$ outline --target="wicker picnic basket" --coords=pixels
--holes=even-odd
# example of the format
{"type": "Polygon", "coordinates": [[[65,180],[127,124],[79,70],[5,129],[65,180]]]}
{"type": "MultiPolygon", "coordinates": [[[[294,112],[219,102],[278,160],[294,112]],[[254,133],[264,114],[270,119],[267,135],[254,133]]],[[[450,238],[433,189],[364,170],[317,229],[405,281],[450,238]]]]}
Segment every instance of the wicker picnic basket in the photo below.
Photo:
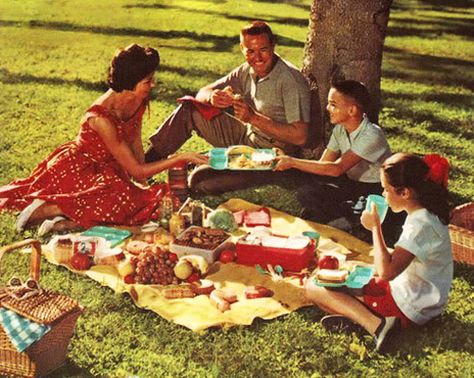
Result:
{"type": "Polygon", "coordinates": [[[452,213],[449,228],[452,245],[453,259],[456,261],[468,264],[474,265],[474,202],[470,202],[459,206],[454,209],[452,213]]]}
{"type": "MultiPolygon", "coordinates": [[[[0,324],[0,375],[27,377],[43,376],[63,364],[65,360],[69,343],[74,331],[77,318],[84,309],[73,299],[44,288],[40,294],[20,300],[8,295],[6,288],[0,288],[0,306],[9,309],[26,318],[35,322],[51,326],[51,330],[40,339],[20,353],[12,343],[4,329],[0,324]]],[[[40,268],[41,246],[39,240],[29,239],[0,248],[0,261],[4,253],[30,245],[32,246],[30,277],[39,282],[40,268]]]]}

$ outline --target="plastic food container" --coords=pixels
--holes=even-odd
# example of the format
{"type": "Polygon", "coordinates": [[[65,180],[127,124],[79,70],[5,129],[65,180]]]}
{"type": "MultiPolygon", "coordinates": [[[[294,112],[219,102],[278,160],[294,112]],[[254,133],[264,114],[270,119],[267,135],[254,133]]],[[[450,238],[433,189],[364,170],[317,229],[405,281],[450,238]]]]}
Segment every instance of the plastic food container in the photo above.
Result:
{"type": "Polygon", "coordinates": [[[227,246],[231,239],[231,235],[227,233],[220,230],[211,229],[197,226],[191,226],[181,233],[177,238],[170,246],[170,251],[177,254],[180,257],[188,255],[198,255],[204,257],[208,263],[212,263],[217,260],[220,252],[227,246]],[[200,247],[195,244],[187,245],[177,244],[183,240],[189,235],[201,230],[210,230],[207,232],[222,232],[223,238],[226,237],[220,243],[215,246],[211,248],[204,247],[200,247]]]}
{"type": "Polygon", "coordinates": [[[360,289],[368,283],[373,276],[375,269],[372,267],[368,267],[356,266],[350,274],[345,282],[337,283],[332,283],[320,282],[317,278],[313,278],[316,285],[326,287],[340,287],[345,286],[352,289],[360,289]]]}
{"type": "Polygon", "coordinates": [[[299,249],[286,248],[268,247],[260,245],[250,244],[240,241],[238,241],[236,245],[236,262],[245,265],[254,265],[259,264],[265,266],[269,264],[273,266],[280,265],[284,270],[297,272],[309,267],[315,262],[315,243],[312,241],[304,247],[299,249]]]}
{"type": "Polygon", "coordinates": [[[276,155],[275,151],[271,149],[255,149],[253,154],[244,153],[239,155],[243,155],[248,162],[252,161],[257,165],[252,167],[243,166],[241,167],[231,164],[229,160],[234,155],[228,155],[229,148],[212,148],[209,153],[209,164],[213,169],[218,170],[223,170],[227,169],[232,170],[272,170],[276,164],[272,161],[269,165],[263,165],[259,164],[259,157],[263,155],[271,156],[274,158],[276,155]]]}

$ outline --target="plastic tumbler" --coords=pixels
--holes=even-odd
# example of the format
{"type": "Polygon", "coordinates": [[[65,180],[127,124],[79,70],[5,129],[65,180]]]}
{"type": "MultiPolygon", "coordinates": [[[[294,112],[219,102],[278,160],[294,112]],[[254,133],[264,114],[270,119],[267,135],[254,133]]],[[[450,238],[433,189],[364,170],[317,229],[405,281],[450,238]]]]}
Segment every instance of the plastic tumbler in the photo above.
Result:
{"type": "Polygon", "coordinates": [[[378,214],[380,218],[380,220],[381,224],[384,220],[388,210],[388,204],[383,196],[379,195],[372,194],[367,196],[366,210],[371,211],[372,207],[372,203],[375,203],[378,214]]]}

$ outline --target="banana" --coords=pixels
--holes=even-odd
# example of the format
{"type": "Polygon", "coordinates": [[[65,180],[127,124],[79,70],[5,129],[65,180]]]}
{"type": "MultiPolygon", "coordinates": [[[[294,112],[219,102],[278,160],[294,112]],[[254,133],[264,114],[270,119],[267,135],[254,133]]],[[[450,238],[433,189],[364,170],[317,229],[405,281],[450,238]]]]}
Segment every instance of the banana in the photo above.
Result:
{"type": "Polygon", "coordinates": [[[207,261],[206,261],[204,257],[197,255],[188,255],[181,257],[180,260],[185,260],[192,264],[194,268],[195,268],[200,271],[201,276],[203,276],[208,273],[209,265],[207,261]]]}
{"type": "Polygon", "coordinates": [[[227,149],[227,154],[230,155],[246,154],[250,154],[250,155],[255,152],[255,149],[249,146],[243,145],[235,145],[237,146],[232,146],[227,149]]]}

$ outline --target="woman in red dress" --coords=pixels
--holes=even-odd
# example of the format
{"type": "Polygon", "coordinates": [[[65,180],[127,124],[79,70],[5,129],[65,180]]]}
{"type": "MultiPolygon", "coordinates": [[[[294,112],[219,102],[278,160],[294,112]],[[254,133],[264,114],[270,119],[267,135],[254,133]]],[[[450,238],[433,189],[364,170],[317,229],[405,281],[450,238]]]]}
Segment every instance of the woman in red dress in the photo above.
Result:
{"type": "Polygon", "coordinates": [[[145,164],[141,135],[142,118],[148,103],[150,90],[154,85],[154,73],[159,65],[159,51],[133,44],[117,52],[110,65],[108,78],[109,90],[97,99],[87,111],[82,121],[79,133],[75,140],[60,146],[35,168],[28,178],[16,180],[0,189],[0,209],[22,210],[16,222],[18,231],[29,225],[53,219],[54,230],[61,230],[79,226],[87,228],[97,224],[109,224],[132,225],[143,224],[159,215],[157,211],[161,199],[168,189],[163,183],[147,187],[145,179],[182,161],[198,164],[207,163],[207,157],[196,153],[175,154],[167,159],[145,164]]]}

